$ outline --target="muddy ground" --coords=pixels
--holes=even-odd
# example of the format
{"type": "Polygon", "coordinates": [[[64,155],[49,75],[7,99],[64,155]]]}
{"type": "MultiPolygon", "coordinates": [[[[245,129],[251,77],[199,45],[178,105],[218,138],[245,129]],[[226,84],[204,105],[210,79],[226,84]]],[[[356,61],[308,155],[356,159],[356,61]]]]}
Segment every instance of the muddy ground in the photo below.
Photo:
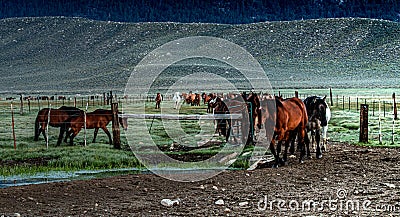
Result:
{"type": "Polygon", "coordinates": [[[382,216],[400,216],[400,169],[399,162],[400,158],[399,149],[362,147],[339,143],[334,143],[322,159],[310,159],[300,164],[292,158],[289,165],[275,169],[269,168],[257,169],[253,171],[227,171],[205,181],[186,183],[171,181],[152,174],[130,175],[84,181],[77,181],[23,186],[0,189],[0,216],[12,216],[20,214],[22,216],[212,216],[218,215],[231,216],[308,216],[312,215],[323,216],[369,216],[373,215],[382,216]],[[161,205],[162,198],[174,200],[179,198],[180,203],[171,207],[161,205]],[[217,200],[223,205],[216,204],[217,200]]]}

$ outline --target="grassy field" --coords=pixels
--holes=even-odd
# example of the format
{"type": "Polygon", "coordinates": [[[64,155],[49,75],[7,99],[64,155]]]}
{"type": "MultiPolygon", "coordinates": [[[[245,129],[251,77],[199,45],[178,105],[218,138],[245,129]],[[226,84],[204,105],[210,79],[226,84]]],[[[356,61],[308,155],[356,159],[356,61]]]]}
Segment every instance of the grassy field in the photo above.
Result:
{"type": "MultiPolygon", "coordinates": [[[[80,170],[122,168],[143,167],[138,161],[129,146],[135,144],[134,140],[129,144],[125,135],[126,131],[121,130],[121,136],[122,150],[117,150],[108,144],[108,139],[104,132],[100,130],[97,137],[96,143],[91,143],[93,136],[93,129],[87,129],[87,147],[84,146],[84,134],[83,129],[75,139],[75,146],[70,146],[65,143],[58,147],[55,146],[59,131],[59,128],[49,127],[49,146],[47,149],[42,134],[39,138],[39,141],[34,141],[34,122],[38,109],[37,104],[32,103],[30,112],[25,108],[24,114],[20,115],[19,110],[14,101],[14,120],[16,139],[16,150],[14,150],[12,131],[12,116],[9,102],[1,101],[2,123],[0,129],[1,138],[0,141],[0,147],[2,151],[0,154],[1,164],[0,175],[4,176],[25,173],[31,173],[62,170],[63,171],[73,171],[80,170]]],[[[166,133],[160,120],[146,120],[151,133],[152,139],[160,149],[166,150],[166,154],[174,158],[186,154],[194,156],[202,155],[207,156],[212,156],[218,153],[223,147],[222,138],[215,138],[214,141],[219,141],[220,145],[215,146],[202,149],[193,149],[186,152],[180,151],[169,151],[169,148],[174,142],[166,133]]],[[[189,135],[195,135],[199,133],[200,129],[197,121],[181,121],[181,125],[184,131],[189,135]]],[[[206,114],[206,106],[194,107],[187,105],[183,105],[179,114],[206,114]]],[[[121,101],[120,108],[125,113],[134,113],[143,105],[136,102],[125,102],[121,101]]],[[[192,138],[187,137],[184,144],[195,148],[202,139],[199,135],[192,138]]],[[[155,113],[161,112],[153,108],[153,102],[147,102],[146,111],[148,114],[155,113]]],[[[108,108],[108,106],[89,106],[88,111],[91,111],[97,108],[108,108]]],[[[234,167],[243,167],[246,163],[240,162],[232,166],[234,167]]],[[[128,120],[129,128],[134,130],[135,126],[128,120]]],[[[142,136],[136,134],[139,142],[142,136]]],[[[107,126],[111,131],[111,123],[107,126]]],[[[52,107],[56,107],[54,101],[52,107]]],[[[168,112],[167,108],[164,112],[168,112]]],[[[148,133],[140,129],[144,133],[148,133]]]]}
{"type": "MultiPolygon", "coordinates": [[[[143,167],[130,149],[130,145],[135,145],[135,141],[128,141],[124,131],[121,130],[122,150],[117,150],[108,144],[106,135],[100,130],[96,144],[91,142],[93,135],[93,130],[87,130],[87,146],[83,147],[83,130],[75,140],[76,145],[72,147],[64,143],[59,147],[55,147],[58,134],[58,128],[49,127],[49,147],[47,149],[42,135],[38,141],[33,141],[33,135],[34,120],[39,108],[37,104],[32,103],[30,113],[25,106],[25,112],[21,116],[18,102],[14,101],[14,117],[17,147],[14,151],[11,123],[10,102],[2,101],[1,105],[0,146],[2,150],[0,154],[1,164],[0,175],[4,176],[9,175],[53,171],[73,171],[85,169],[99,169],[143,167]]],[[[201,135],[202,129],[208,123],[195,121],[178,121],[187,136],[176,142],[165,130],[169,123],[158,120],[147,120],[147,126],[150,130],[151,139],[164,153],[175,159],[187,161],[183,156],[195,156],[192,161],[203,160],[224,151],[224,145],[223,138],[210,135],[201,135]],[[214,145],[201,148],[192,148],[204,144],[205,139],[216,143],[214,145]]],[[[357,89],[366,95],[372,93],[376,94],[368,98],[368,102],[376,99],[375,109],[373,113],[370,102],[369,120],[369,143],[361,145],[396,147],[400,146],[400,128],[397,120],[393,128],[393,118],[390,104],[387,104],[386,118],[383,114],[383,107],[381,103],[381,115],[379,119],[378,99],[381,99],[395,89],[385,90],[357,89]],[[382,144],[378,142],[379,127],[378,123],[381,119],[382,144]],[[394,132],[395,143],[392,145],[392,132],[394,132]]],[[[350,110],[348,108],[348,97],[353,95],[357,90],[351,89],[345,90],[339,89],[334,91],[346,97],[344,111],[341,102],[333,100],[332,113],[332,118],[329,124],[328,136],[331,141],[346,142],[358,144],[359,128],[359,112],[355,101],[356,97],[351,97],[350,110]]],[[[125,113],[136,113],[143,104],[133,101],[120,99],[120,109],[125,113]]],[[[183,105],[178,114],[206,114],[206,106],[194,107],[187,105],[183,105]]],[[[330,91],[325,89],[315,90],[299,89],[300,97],[310,95],[328,95],[330,91]]],[[[249,156],[241,156],[230,168],[244,168],[248,167],[249,156]]],[[[172,109],[172,101],[163,101],[163,113],[176,113],[177,111],[172,109]]],[[[161,112],[153,108],[155,102],[146,102],[146,114],[161,112]]],[[[95,101],[89,104],[88,112],[98,108],[108,108],[108,106],[102,106],[100,102],[95,101]]],[[[281,93],[289,97],[295,90],[281,89],[281,93]]],[[[242,153],[251,152],[252,147],[247,147],[242,153]]],[[[134,130],[135,126],[129,120],[129,128],[134,130]]],[[[61,106],[60,102],[53,102],[54,107],[61,106]]],[[[137,142],[141,142],[141,136],[137,136],[137,142]]],[[[82,108],[84,102],[77,106],[82,108]]],[[[390,101],[390,96],[385,98],[390,101]]]]}

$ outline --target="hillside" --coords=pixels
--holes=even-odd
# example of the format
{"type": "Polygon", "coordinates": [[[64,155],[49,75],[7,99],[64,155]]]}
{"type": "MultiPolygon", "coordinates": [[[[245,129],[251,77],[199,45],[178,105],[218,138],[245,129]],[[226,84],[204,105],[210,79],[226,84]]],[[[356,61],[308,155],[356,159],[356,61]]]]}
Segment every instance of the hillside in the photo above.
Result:
{"type": "Polygon", "coordinates": [[[400,23],[379,20],[363,19],[328,19],[282,22],[269,22],[238,25],[162,23],[123,23],[96,21],[79,18],[49,17],[39,18],[13,18],[0,20],[0,94],[33,93],[99,93],[110,90],[123,91],[130,74],[137,63],[149,52],[169,41],[189,36],[212,36],[226,39],[243,47],[261,63],[274,88],[372,87],[400,87],[400,23]]]}

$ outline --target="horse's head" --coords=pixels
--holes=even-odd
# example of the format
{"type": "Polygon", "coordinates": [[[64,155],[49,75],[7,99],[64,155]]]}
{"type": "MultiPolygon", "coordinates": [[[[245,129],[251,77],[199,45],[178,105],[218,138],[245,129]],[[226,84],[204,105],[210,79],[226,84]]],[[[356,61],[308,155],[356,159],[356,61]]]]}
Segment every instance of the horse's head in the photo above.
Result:
{"type": "Polygon", "coordinates": [[[310,113],[310,119],[316,119],[320,120],[321,124],[321,126],[327,126],[327,121],[328,123],[327,116],[327,108],[328,106],[326,102],[326,96],[322,97],[324,98],[314,96],[311,103],[308,107],[312,110],[308,112],[310,113]]]}
{"type": "Polygon", "coordinates": [[[214,101],[211,105],[212,108],[214,108],[215,113],[226,113],[224,112],[228,111],[228,107],[226,105],[220,97],[216,97],[214,101]]]}
{"type": "MultiPolygon", "coordinates": [[[[119,122],[121,127],[122,127],[124,131],[126,131],[128,127],[128,119],[127,117],[123,117],[119,116],[118,119],[119,117],[119,122]]],[[[118,114],[123,114],[120,112],[118,112],[118,114]]]]}
{"type": "Polygon", "coordinates": [[[253,120],[256,124],[256,119],[257,121],[257,126],[260,130],[262,125],[261,120],[261,108],[260,99],[258,95],[256,93],[252,92],[251,92],[245,100],[251,104],[251,105],[253,120]]]}
{"type": "Polygon", "coordinates": [[[274,96],[268,95],[264,95],[261,100],[260,105],[260,113],[259,117],[261,120],[261,124],[265,126],[265,129],[274,129],[276,121],[276,111],[277,109],[276,104],[276,100],[277,100],[274,96]]]}

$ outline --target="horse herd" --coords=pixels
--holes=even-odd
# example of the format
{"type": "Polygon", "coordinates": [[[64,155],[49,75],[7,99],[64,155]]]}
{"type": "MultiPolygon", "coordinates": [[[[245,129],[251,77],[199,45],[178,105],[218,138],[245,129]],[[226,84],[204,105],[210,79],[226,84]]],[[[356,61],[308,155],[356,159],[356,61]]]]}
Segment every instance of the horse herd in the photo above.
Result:
{"type": "MultiPolygon", "coordinates": [[[[279,96],[264,95],[253,93],[247,94],[244,92],[241,94],[229,94],[224,96],[213,93],[207,94],[201,94],[204,104],[208,104],[207,111],[216,114],[227,114],[236,113],[249,118],[248,120],[242,119],[241,132],[247,131],[242,137],[243,141],[246,145],[253,141],[254,137],[254,129],[260,129],[264,127],[271,130],[266,130],[267,134],[266,137],[270,140],[269,148],[275,159],[274,167],[286,164],[288,149],[291,154],[294,154],[296,148],[295,144],[297,140],[297,149],[300,154],[299,162],[303,162],[305,155],[310,156],[310,145],[316,144],[315,150],[317,159],[322,158],[322,153],[326,151],[328,123],[331,117],[330,109],[326,101],[326,97],[312,96],[308,97],[303,101],[296,97],[284,99],[279,96]],[[280,156],[283,144],[285,147],[282,159],[280,156]],[[322,144],[321,141],[321,133],[322,135],[322,144]]],[[[232,131],[233,124],[231,119],[216,119],[216,130],[220,135],[225,136],[227,141],[232,131]]],[[[175,102],[175,108],[180,104],[179,101],[182,100],[189,104],[194,95],[200,96],[200,94],[180,94],[176,92],[173,98],[175,102]]]]}
{"type": "MultiPolygon", "coordinates": [[[[300,155],[299,161],[302,162],[305,155],[310,156],[310,145],[316,144],[316,157],[321,159],[322,153],[326,151],[328,122],[331,116],[330,110],[325,97],[311,96],[303,100],[296,97],[284,99],[279,96],[263,95],[254,93],[230,94],[223,96],[214,93],[206,94],[181,94],[177,92],[173,95],[174,107],[176,110],[182,105],[181,100],[193,106],[200,105],[201,99],[203,99],[203,104],[207,104],[207,112],[211,112],[215,114],[229,114],[236,113],[242,115],[242,120],[241,131],[247,133],[242,133],[242,140],[246,145],[254,141],[255,134],[254,133],[255,129],[266,129],[266,137],[270,140],[269,148],[275,159],[274,166],[277,167],[286,163],[288,150],[294,155],[296,147],[300,155]],[[284,146],[283,158],[280,157],[283,144],[284,146]]],[[[70,138],[70,145],[73,145],[73,140],[83,127],[86,122],[86,129],[95,129],[94,134],[93,142],[95,142],[98,131],[100,128],[107,134],[110,144],[112,144],[111,134],[106,127],[112,119],[113,114],[111,110],[99,109],[87,113],[75,107],[62,106],[58,109],[54,109],[44,108],[39,111],[35,121],[35,135],[34,140],[38,141],[41,132],[47,142],[46,132],[47,125],[60,128],[60,133],[58,138],[57,145],[60,145],[66,132],[64,143],[70,138]]],[[[233,120],[227,118],[216,119],[216,132],[225,137],[227,142],[230,137],[234,125],[233,120]]],[[[127,119],[119,117],[119,122],[125,131],[127,128],[127,119]]],[[[160,104],[162,100],[162,95],[157,93],[156,102],[156,109],[160,108],[160,104]]]]}

